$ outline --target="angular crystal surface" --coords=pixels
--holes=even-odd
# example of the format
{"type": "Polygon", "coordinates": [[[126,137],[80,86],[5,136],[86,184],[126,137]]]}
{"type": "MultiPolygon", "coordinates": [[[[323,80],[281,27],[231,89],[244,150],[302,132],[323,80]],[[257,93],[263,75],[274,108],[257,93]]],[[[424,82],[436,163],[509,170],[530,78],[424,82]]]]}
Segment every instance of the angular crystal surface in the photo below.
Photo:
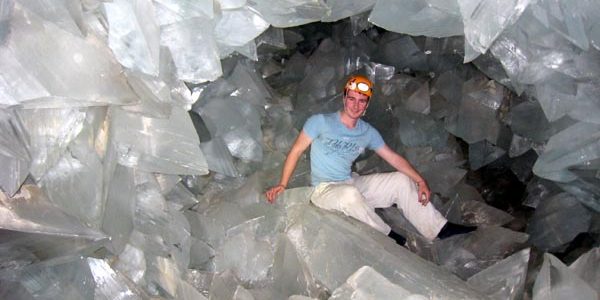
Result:
{"type": "Polygon", "coordinates": [[[469,145],[469,160],[470,166],[472,170],[476,170],[480,168],[493,162],[504,155],[506,152],[505,150],[485,140],[483,141],[477,142],[469,145]]]}
{"type": "Polygon", "coordinates": [[[460,184],[455,187],[456,194],[443,206],[439,208],[440,212],[450,221],[454,223],[477,226],[481,225],[492,226],[501,226],[513,220],[513,217],[509,214],[503,211],[487,205],[479,193],[475,188],[465,184],[460,184]]]}
{"type": "Polygon", "coordinates": [[[341,218],[337,215],[328,213],[310,206],[306,206],[300,218],[288,228],[287,236],[295,247],[306,269],[313,275],[315,280],[322,283],[324,287],[332,291],[339,286],[353,273],[364,265],[368,265],[397,285],[413,294],[420,294],[429,297],[442,296],[449,299],[459,298],[464,299],[478,298],[482,297],[465,286],[463,282],[449,273],[440,271],[438,267],[420,258],[397,245],[368,226],[348,218],[341,218]],[[375,252],[372,244],[382,245],[375,252]],[[350,257],[355,259],[346,259],[350,257]]]}
{"type": "Polygon", "coordinates": [[[118,64],[102,41],[92,35],[82,38],[65,31],[53,24],[45,21],[16,4],[9,24],[11,33],[9,40],[0,49],[0,65],[3,69],[1,90],[3,95],[8,95],[9,99],[3,99],[2,104],[22,104],[26,107],[57,107],[90,106],[106,104],[128,104],[135,101],[135,97],[129,88],[118,64]]]}
{"type": "Polygon", "coordinates": [[[262,143],[262,134],[260,126],[260,116],[257,108],[245,101],[232,97],[227,98],[214,98],[200,108],[193,109],[199,113],[206,124],[213,137],[221,137],[227,146],[232,155],[245,160],[256,161],[261,161],[263,156],[262,143]]]}
{"type": "Polygon", "coordinates": [[[94,299],[127,299],[127,300],[142,299],[142,298],[138,291],[134,288],[129,287],[128,280],[119,273],[115,272],[108,263],[104,260],[92,258],[88,258],[87,261],[90,270],[96,284],[94,299]]]}
{"type": "Polygon", "coordinates": [[[533,171],[537,176],[559,182],[570,182],[578,179],[577,175],[570,171],[571,169],[586,165],[600,157],[600,124],[579,122],[553,135],[546,145],[544,151],[540,156],[533,167],[533,171]]]}
{"type": "Polygon", "coordinates": [[[437,250],[438,263],[462,278],[466,279],[483,270],[513,253],[518,250],[523,248],[529,237],[527,234],[506,229],[502,227],[491,226],[489,227],[482,227],[473,233],[457,235],[450,237],[435,243],[435,247],[437,250]]]}
{"type": "Polygon", "coordinates": [[[229,269],[242,281],[252,284],[256,284],[266,279],[269,270],[273,264],[273,254],[269,242],[261,239],[257,235],[257,223],[252,220],[247,222],[229,230],[226,240],[222,244],[215,257],[214,262],[217,272],[221,272],[229,269]]]}
{"type": "Polygon", "coordinates": [[[531,0],[514,0],[508,1],[489,0],[473,1],[457,0],[463,20],[465,38],[469,45],[476,53],[470,56],[465,55],[465,62],[470,62],[478,55],[486,52],[489,47],[502,32],[506,27],[514,23],[528,6],[531,0]]]}
{"type": "Polygon", "coordinates": [[[569,269],[580,278],[587,282],[589,286],[596,290],[596,292],[600,293],[600,273],[597,267],[600,260],[600,247],[596,247],[585,253],[582,255],[574,262],[569,266],[569,269]]]}
{"type": "Polygon", "coordinates": [[[519,299],[525,288],[525,282],[531,249],[527,248],[518,252],[474,275],[467,280],[467,283],[488,296],[493,299],[519,299]]]}
{"type": "MultiPolygon", "coordinates": [[[[512,218],[484,204],[480,194],[492,197],[485,178],[490,169],[502,168],[517,186],[504,190],[502,194],[528,186],[524,205],[538,209],[532,216],[506,198],[515,220],[503,226],[527,229],[537,250],[560,252],[565,261],[573,261],[598,234],[597,212],[600,208],[599,108],[597,98],[600,54],[600,4],[593,1],[523,0],[448,1],[228,0],[43,1],[9,0],[0,4],[0,165],[4,167],[0,176],[0,216],[0,298],[105,299],[119,298],[232,299],[326,299],[338,288],[338,294],[380,298],[402,298],[403,292],[387,293],[381,285],[432,298],[544,298],[568,292],[570,297],[597,297],[596,251],[584,255],[566,271],[548,259],[531,296],[532,280],[523,281],[527,249],[508,257],[525,246],[526,234],[497,227],[512,218]],[[266,186],[277,184],[286,155],[308,115],[339,110],[344,79],[351,73],[365,74],[375,81],[375,91],[365,119],[380,130],[388,145],[406,157],[427,181],[434,194],[431,201],[455,223],[484,224],[476,232],[431,242],[422,240],[394,207],[379,211],[396,231],[407,236],[409,250],[478,285],[479,293],[437,266],[423,262],[359,222],[308,205],[312,188],[290,189],[271,205],[264,200],[266,186]],[[378,273],[361,277],[356,271],[366,264],[378,273]],[[282,28],[317,21],[337,21],[287,29],[282,28]],[[480,168],[508,150],[508,154],[488,167],[480,168]],[[473,64],[462,64],[483,53],[473,64]],[[372,23],[397,31],[387,32],[372,23]]],[[[365,174],[394,169],[369,150],[360,157],[356,170],[365,174]]],[[[310,185],[309,158],[303,155],[287,187],[310,185]]]]}
{"type": "Polygon", "coordinates": [[[126,166],[137,168],[150,172],[158,172],[170,174],[204,174],[208,173],[207,163],[200,149],[200,143],[188,113],[180,109],[173,109],[169,119],[163,119],[144,117],[123,111],[116,107],[112,112],[112,123],[111,127],[112,145],[117,151],[119,163],[126,166]]]}
{"type": "Polygon", "coordinates": [[[38,257],[45,258],[68,255],[92,247],[97,246],[107,238],[103,233],[89,228],[83,225],[75,218],[66,214],[52,204],[38,187],[25,184],[13,198],[6,198],[4,193],[0,193],[1,204],[0,209],[0,226],[3,232],[0,244],[12,247],[25,247],[33,251],[38,257]]]}
{"type": "Polygon", "coordinates": [[[500,131],[500,124],[496,117],[498,110],[502,104],[504,97],[504,89],[501,85],[483,78],[475,78],[466,82],[463,86],[463,95],[458,112],[458,116],[455,124],[448,124],[446,128],[455,135],[462,138],[469,143],[473,143],[486,140],[496,144],[500,131]]]}
{"type": "Polygon", "coordinates": [[[572,240],[578,234],[588,230],[592,217],[591,212],[585,207],[572,195],[565,193],[561,193],[546,199],[542,199],[530,221],[526,231],[531,235],[530,242],[540,249],[548,251],[556,248],[572,240]]]}
{"type": "Polygon", "coordinates": [[[249,7],[259,12],[268,23],[276,27],[290,27],[297,26],[321,20],[323,15],[327,12],[328,8],[322,1],[308,0],[287,0],[279,1],[275,6],[270,0],[257,0],[255,1],[251,1],[249,7]]]}
{"type": "Polygon", "coordinates": [[[257,37],[269,27],[269,24],[255,11],[245,7],[233,10],[223,10],[221,18],[217,22],[215,26],[214,33],[215,39],[220,43],[231,46],[243,46],[257,37]]]}
{"type": "Polygon", "coordinates": [[[333,291],[332,295],[328,300],[356,299],[356,300],[379,299],[386,300],[399,299],[427,299],[426,296],[413,294],[401,287],[392,283],[386,278],[369,266],[363,266],[350,276],[345,283],[333,291]]]}
{"type": "Polygon", "coordinates": [[[357,0],[348,1],[342,0],[328,0],[326,3],[328,7],[328,11],[326,15],[321,18],[321,21],[326,22],[333,22],[352,16],[357,15],[366,11],[370,10],[377,1],[375,0],[369,0],[365,1],[357,0]]]}
{"type": "Polygon", "coordinates": [[[416,36],[423,35],[434,37],[447,37],[457,35],[463,35],[463,25],[457,1],[449,1],[429,0],[425,1],[405,0],[400,1],[386,0],[379,0],[376,3],[369,17],[369,21],[381,27],[394,32],[404,33],[416,36]]]}
{"type": "Polygon", "coordinates": [[[111,180],[106,201],[101,229],[111,237],[109,249],[116,254],[121,253],[125,248],[130,235],[133,230],[133,220],[135,208],[135,199],[136,195],[133,174],[133,169],[118,165],[116,168],[111,180]]]}
{"type": "Polygon", "coordinates": [[[211,31],[205,28],[212,28],[212,21],[203,17],[196,17],[161,27],[161,45],[168,47],[170,51],[177,69],[176,73],[178,79],[194,83],[198,83],[217,79],[222,73],[221,65],[218,54],[218,50],[215,38],[211,35],[211,31]]]}
{"type": "Polygon", "coordinates": [[[29,172],[31,164],[31,157],[29,151],[29,137],[23,123],[14,110],[0,110],[0,162],[7,170],[0,175],[0,188],[10,196],[14,195],[25,180],[29,172]]]}
{"type": "Polygon", "coordinates": [[[544,262],[538,274],[533,287],[533,299],[561,299],[565,298],[574,299],[598,299],[598,293],[584,281],[552,254],[546,253],[544,256],[544,262]]]}
{"type": "Polygon", "coordinates": [[[121,1],[117,0],[110,3],[105,3],[104,6],[106,12],[109,29],[109,36],[108,45],[112,50],[120,64],[127,68],[151,75],[158,75],[159,69],[160,34],[158,25],[154,17],[154,13],[151,1],[145,0],[137,0],[133,2],[123,0],[121,1]]]}

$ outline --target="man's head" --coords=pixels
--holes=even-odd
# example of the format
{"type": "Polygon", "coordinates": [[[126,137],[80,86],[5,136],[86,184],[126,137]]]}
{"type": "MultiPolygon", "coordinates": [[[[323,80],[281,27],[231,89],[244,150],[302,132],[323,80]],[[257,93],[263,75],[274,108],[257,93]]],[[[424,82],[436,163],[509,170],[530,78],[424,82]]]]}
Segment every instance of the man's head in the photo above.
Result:
{"type": "Polygon", "coordinates": [[[344,104],[344,113],[354,119],[359,118],[365,114],[371,97],[373,84],[367,77],[360,75],[351,75],[347,81],[344,90],[344,96],[343,100],[344,104]]]}
{"type": "Polygon", "coordinates": [[[350,90],[355,91],[361,94],[365,95],[370,98],[373,92],[373,84],[366,76],[360,75],[353,75],[348,78],[344,90],[344,95],[346,95],[350,90]]]}

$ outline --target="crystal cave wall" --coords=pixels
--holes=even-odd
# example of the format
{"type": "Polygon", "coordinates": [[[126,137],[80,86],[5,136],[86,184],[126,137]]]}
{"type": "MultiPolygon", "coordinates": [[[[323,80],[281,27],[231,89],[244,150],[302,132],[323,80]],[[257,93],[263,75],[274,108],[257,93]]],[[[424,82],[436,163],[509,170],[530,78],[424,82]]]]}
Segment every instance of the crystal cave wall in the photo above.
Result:
{"type": "MultiPolygon", "coordinates": [[[[508,299],[597,299],[600,291],[600,217],[600,5],[597,1],[539,0],[281,0],[110,0],[0,0],[0,298],[5,299],[508,299]],[[310,158],[302,156],[288,190],[273,204],[266,203],[262,192],[277,182],[285,156],[308,115],[340,109],[343,80],[351,73],[363,73],[375,81],[375,92],[365,119],[379,129],[388,145],[406,157],[430,183],[435,206],[452,222],[479,227],[475,232],[429,242],[419,235],[396,207],[377,211],[395,230],[408,238],[406,248],[358,221],[310,205],[310,158]]],[[[354,166],[360,174],[392,170],[373,153],[365,153],[354,166]]]]}

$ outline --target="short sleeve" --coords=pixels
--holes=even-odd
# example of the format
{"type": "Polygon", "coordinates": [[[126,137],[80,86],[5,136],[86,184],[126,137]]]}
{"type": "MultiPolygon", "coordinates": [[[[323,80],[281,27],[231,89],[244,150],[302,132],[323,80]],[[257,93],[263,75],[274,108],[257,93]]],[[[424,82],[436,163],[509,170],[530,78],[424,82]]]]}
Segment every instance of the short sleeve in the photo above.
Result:
{"type": "Polygon", "coordinates": [[[323,124],[324,120],[323,115],[313,115],[306,121],[304,125],[303,130],[311,139],[315,139],[319,134],[320,133],[320,129],[323,128],[323,124]]]}
{"type": "Polygon", "coordinates": [[[373,150],[377,150],[384,146],[385,144],[384,140],[380,134],[375,128],[371,127],[370,130],[370,141],[368,147],[373,150]]]}

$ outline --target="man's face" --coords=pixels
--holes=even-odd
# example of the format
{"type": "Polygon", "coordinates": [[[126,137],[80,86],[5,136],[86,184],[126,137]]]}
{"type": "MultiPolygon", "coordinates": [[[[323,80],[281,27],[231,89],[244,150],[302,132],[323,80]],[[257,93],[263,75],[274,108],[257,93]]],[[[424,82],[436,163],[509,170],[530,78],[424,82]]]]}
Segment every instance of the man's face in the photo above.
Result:
{"type": "Polygon", "coordinates": [[[344,111],[350,118],[357,119],[361,117],[365,111],[368,105],[369,97],[358,92],[349,89],[344,98],[344,111]]]}

